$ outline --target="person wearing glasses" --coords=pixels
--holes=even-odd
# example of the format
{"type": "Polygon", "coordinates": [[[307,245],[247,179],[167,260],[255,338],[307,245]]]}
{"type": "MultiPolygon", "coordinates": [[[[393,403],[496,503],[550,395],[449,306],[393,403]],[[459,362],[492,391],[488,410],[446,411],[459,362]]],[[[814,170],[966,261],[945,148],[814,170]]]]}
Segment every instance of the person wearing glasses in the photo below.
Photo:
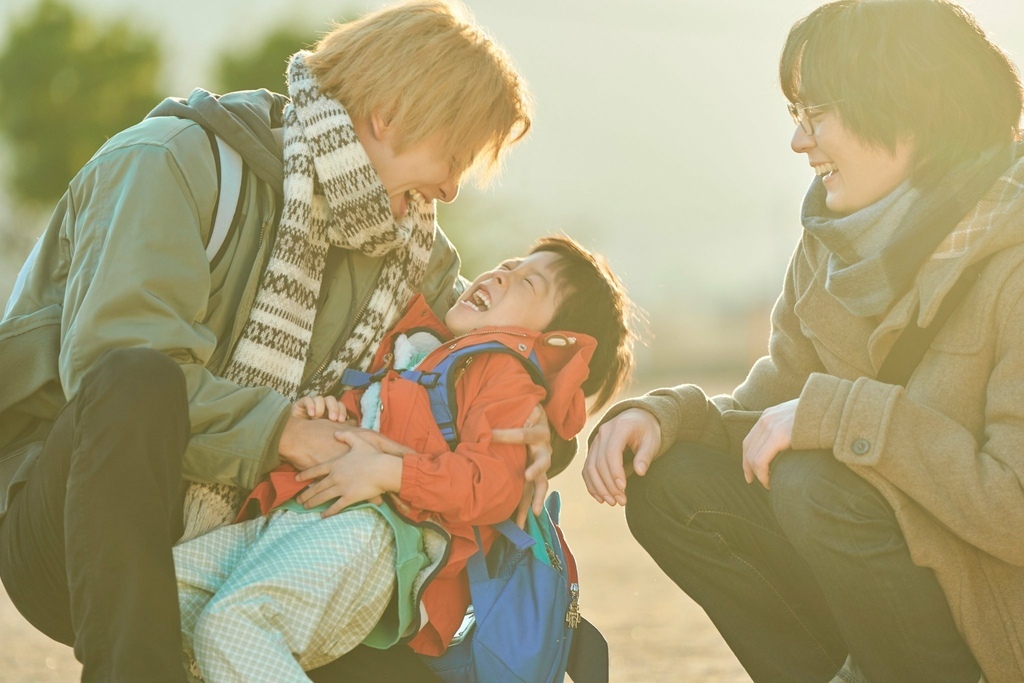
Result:
{"type": "Polygon", "coordinates": [[[593,436],[583,475],[592,497],[612,505],[624,505],[632,533],[677,585],[703,607],[754,681],[1007,683],[1024,680],[1024,243],[1024,162],[1019,141],[1022,93],[1017,69],[963,8],[943,0],[840,0],[820,6],[791,27],[780,61],[781,84],[795,123],[791,149],[806,157],[815,175],[802,205],[802,232],[774,310],[768,351],[731,395],[709,397],[693,384],[661,389],[612,407],[593,436]],[[893,365],[910,380],[887,381],[886,360],[906,328],[928,328],[953,288],[963,295],[928,346],[921,344],[919,359],[893,365]]]}

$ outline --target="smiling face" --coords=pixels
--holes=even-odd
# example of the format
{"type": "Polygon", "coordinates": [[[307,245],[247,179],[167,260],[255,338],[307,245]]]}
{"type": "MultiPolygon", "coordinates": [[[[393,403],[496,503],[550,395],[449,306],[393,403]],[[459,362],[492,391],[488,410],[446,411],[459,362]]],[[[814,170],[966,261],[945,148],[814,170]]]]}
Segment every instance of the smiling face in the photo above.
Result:
{"type": "Polygon", "coordinates": [[[822,178],[826,192],[826,207],[841,215],[846,215],[864,208],[880,200],[909,178],[913,169],[913,145],[908,141],[897,141],[895,150],[891,152],[884,147],[865,143],[846,128],[839,116],[830,106],[808,112],[814,125],[815,135],[809,135],[797,124],[791,143],[792,150],[800,154],[807,154],[809,162],[816,174],[822,178]]]}
{"type": "Polygon", "coordinates": [[[411,191],[416,191],[429,201],[435,200],[447,203],[455,200],[459,190],[459,174],[453,170],[452,160],[445,155],[440,134],[399,152],[399,135],[395,127],[374,114],[369,120],[353,122],[357,136],[389,197],[393,217],[400,219],[405,215],[408,209],[411,191]]]}
{"type": "Polygon", "coordinates": [[[445,316],[445,325],[457,336],[486,327],[519,327],[542,332],[552,323],[562,296],[558,272],[559,256],[551,252],[537,252],[524,258],[505,261],[500,266],[477,277],[445,316]]]}

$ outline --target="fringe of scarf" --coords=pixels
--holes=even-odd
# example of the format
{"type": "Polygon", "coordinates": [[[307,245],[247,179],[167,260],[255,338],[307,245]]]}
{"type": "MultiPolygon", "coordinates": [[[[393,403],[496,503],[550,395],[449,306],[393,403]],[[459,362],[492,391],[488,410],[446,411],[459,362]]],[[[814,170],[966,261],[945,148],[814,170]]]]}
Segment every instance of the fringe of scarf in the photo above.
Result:
{"type": "MultiPolygon", "coordinates": [[[[435,226],[433,204],[414,193],[406,217],[396,221],[391,214],[389,197],[358,140],[349,115],[339,102],[322,94],[305,63],[306,51],[293,56],[288,69],[290,102],[284,113],[284,204],[279,229],[249,317],[223,377],[242,386],[268,386],[294,401],[298,396],[309,349],[328,246],[353,250],[384,259],[381,275],[363,311],[336,357],[305,383],[303,394],[320,395],[336,387],[346,367],[366,368],[374,347],[397,318],[423,279],[433,244],[435,226]]],[[[186,492],[184,541],[233,521],[246,492],[230,485],[192,483],[186,492]]]]}

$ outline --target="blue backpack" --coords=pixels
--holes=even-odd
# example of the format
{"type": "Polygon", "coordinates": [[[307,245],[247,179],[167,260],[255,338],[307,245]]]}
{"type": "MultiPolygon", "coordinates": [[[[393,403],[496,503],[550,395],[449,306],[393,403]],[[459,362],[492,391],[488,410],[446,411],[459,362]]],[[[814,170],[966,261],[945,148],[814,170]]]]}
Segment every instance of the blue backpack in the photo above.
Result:
{"type": "MultiPolygon", "coordinates": [[[[579,615],[579,589],[575,560],[557,524],[562,503],[557,492],[551,493],[540,516],[530,514],[525,532],[508,519],[494,526],[500,534],[485,557],[478,529],[474,530],[480,549],[466,561],[472,604],[463,623],[446,652],[439,657],[421,657],[436,675],[447,683],[562,683],[567,672],[575,683],[608,683],[608,645],[598,630],[579,615]]],[[[454,350],[431,371],[404,370],[399,375],[426,388],[434,418],[450,447],[457,447],[455,385],[457,367],[478,353],[507,353],[519,358],[537,385],[546,386],[536,355],[525,358],[498,342],[486,342],[454,350]]],[[[385,377],[386,369],[373,374],[346,369],[341,382],[358,388],[385,377]]]]}
{"type": "Polygon", "coordinates": [[[575,561],[556,524],[560,506],[559,494],[555,491],[548,499],[541,516],[532,516],[525,532],[509,520],[495,526],[501,534],[485,558],[482,549],[469,558],[467,565],[472,603],[471,612],[446,652],[439,657],[422,657],[435,674],[447,683],[560,683],[568,672],[576,683],[595,683],[608,681],[608,658],[607,645],[598,630],[580,617],[578,580],[575,571],[575,561]]]}

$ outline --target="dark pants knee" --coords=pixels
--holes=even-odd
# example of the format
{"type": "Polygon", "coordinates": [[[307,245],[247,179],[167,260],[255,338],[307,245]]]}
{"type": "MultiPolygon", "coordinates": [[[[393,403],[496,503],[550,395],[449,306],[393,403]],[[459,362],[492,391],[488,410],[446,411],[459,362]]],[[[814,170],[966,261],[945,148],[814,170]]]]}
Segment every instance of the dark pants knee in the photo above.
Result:
{"type": "Polygon", "coordinates": [[[722,453],[697,444],[678,443],[653,462],[647,476],[631,476],[627,485],[626,519],[634,536],[646,548],[652,543],[659,543],[664,535],[673,533],[666,521],[706,531],[710,530],[727,537],[751,527],[772,526],[765,518],[765,492],[761,488],[746,485],[743,479],[741,461],[737,456],[722,453]]]}
{"type": "Polygon", "coordinates": [[[190,436],[187,392],[184,375],[176,363],[164,354],[152,349],[112,349],[104,354],[84,377],[77,397],[75,433],[79,441],[78,451],[89,452],[89,462],[86,471],[103,471],[103,476],[131,480],[147,472],[162,482],[179,482],[181,477],[181,458],[190,436]]]}
{"type": "Polygon", "coordinates": [[[182,459],[190,436],[187,394],[183,371],[163,353],[145,349],[110,350],[86,373],[75,396],[55,419],[27,483],[12,501],[0,528],[3,581],[19,610],[45,633],[75,646],[76,656],[84,663],[83,680],[180,680],[180,632],[171,545],[181,534],[182,459]]]}
{"type": "MultiPolygon", "coordinates": [[[[113,349],[105,353],[83,377],[78,394],[88,407],[110,409],[110,413],[104,415],[104,421],[118,422],[122,426],[131,426],[141,421],[148,427],[151,423],[170,424],[188,434],[187,391],[183,372],[177,364],[163,353],[149,348],[113,349]]],[[[90,429],[92,425],[77,425],[76,429],[90,429]]]]}
{"type": "Polygon", "coordinates": [[[783,452],[772,469],[770,500],[775,519],[795,549],[811,567],[843,632],[848,650],[868,680],[924,680],[977,681],[979,674],[977,664],[957,631],[945,597],[932,571],[914,564],[907,543],[891,506],[876,488],[825,451],[783,452]]]}
{"type": "Polygon", "coordinates": [[[679,444],[654,461],[645,476],[632,475],[627,482],[627,502],[625,512],[627,523],[634,538],[650,552],[652,547],[660,543],[667,532],[665,520],[670,519],[679,524],[689,525],[696,511],[709,507],[709,503],[704,498],[715,491],[714,484],[708,481],[699,461],[690,455],[700,449],[692,444],[679,444]]]}
{"type": "Polygon", "coordinates": [[[788,451],[779,455],[772,468],[769,498],[772,511],[782,531],[808,561],[812,561],[814,553],[823,550],[838,554],[851,553],[863,554],[866,548],[889,542],[905,543],[892,508],[876,488],[839,461],[829,451],[788,451]]]}
{"type": "Polygon", "coordinates": [[[704,609],[754,680],[821,681],[833,676],[847,653],[810,570],[794,551],[771,514],[767,492],[759,483],[747,484],[743,476],[741,457],[691,444],[679,444],[656,460],[644,478],[632,477],[627,485],[627,518],[634,536],[670,578],[704,609]]]}

